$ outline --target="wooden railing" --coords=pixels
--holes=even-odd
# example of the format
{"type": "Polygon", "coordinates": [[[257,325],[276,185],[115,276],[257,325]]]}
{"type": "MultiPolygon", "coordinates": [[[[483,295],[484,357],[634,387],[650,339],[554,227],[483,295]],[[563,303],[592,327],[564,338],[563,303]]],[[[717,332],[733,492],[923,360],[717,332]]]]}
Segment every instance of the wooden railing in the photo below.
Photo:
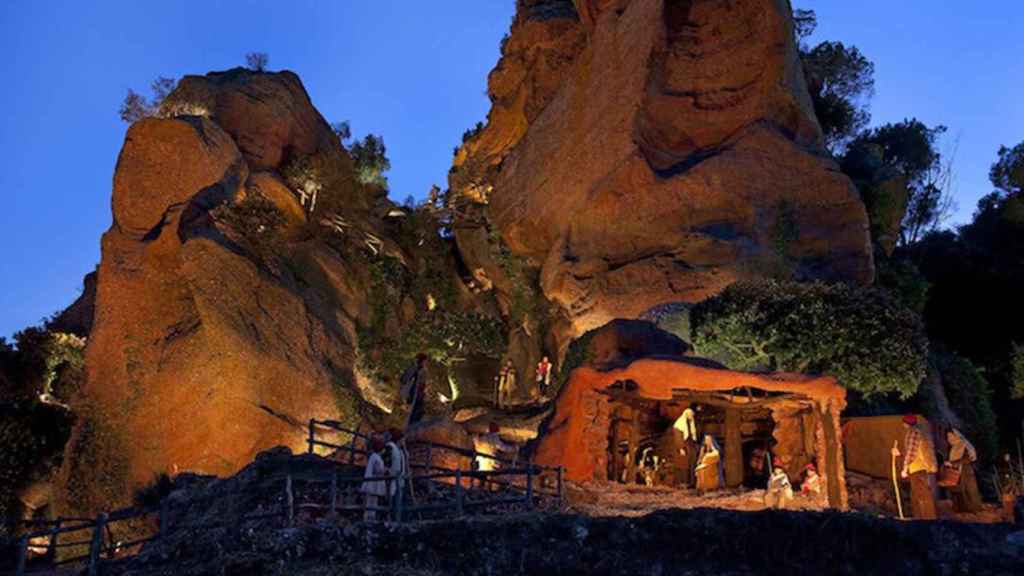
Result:
{"type": "Polygon", "coordinates": [[[271,483],[280,480],[283,486],[283,510],[268,513],[244,515],[238,518],[188,525],[169,525],[168,500],[163,498],[159,507],[146,509],[128,508],[101,514],[94,519],[64,518],[53,521],[18,521],[25,525],[46,527],[23,535],[18,542],[15,576],[33,574],[26,567],[30,549],[44,549],[56,558],[58,550],[89,545],[88,553],[61,559],[47,565],[43,572],[51,573],[55,567],[74,564],[83,565],[88,576],[96,576],[105,560],[109,561],[119,553],[161,538],[174,530],[187,529],[194,530],[211,529],[253,520],[283,517],[288,526],[294,526],[297,509],[303,505],[296,505],[296,481],[312,484],[329,484],[328,504],[324,507],[330,514],[380,512],[396,522],[403,522],[415,515],[450,512],[462,517],[468,511],[503,505],[520,505],[531,511],[539,500],[550,502],[560,510],[563,500],[562,469],[526,464],[440,443],[414,442],[408,445],[428,450],[426,463],[410,463],[410,475],[374,477],[372,481],[397,482],[395,493],[386,506],[338,503],[342,493],[356,494],[367,479],[360,475],[341,475],[338,470],[346,464],[355,466],[357,456],[366,456],[370,435],[348,429],[337,422],[310,420],[307,444],[309,454],[318,446],[335,450],[342,458],[333,460],[329,470],[304,471],[296,475],[290,465],[282,475],[268,477],[271,483]],[[121,542],[113,540],[110,525],[144,517],[158,513],[158,530],[153,536],[121,542]],[[432,454],[445,451],[472,458],[490,458],[505,467],[497,470],[449,469],[433,465],[432,454]],[[420,504],[407,501],[406,488],[412,488],[414,482],[441,482],[454,488],[454,499],[420,504]],[[496,486],[517,495],[478,499],[467,499],[467,482],[471,488],[474,481],[484,488],[496,486]],[[325,428],[351,435],[351,441],[345,446],[317,439],[317,432],[325,428]],[[554,477],[555,489],[550,491],[535,485],[545,475],[554,477]],[[78,540],[63,541],[66,535],[79,533],[78,540]],[[46,544],[37,543],[45,538],[46,544]]]}

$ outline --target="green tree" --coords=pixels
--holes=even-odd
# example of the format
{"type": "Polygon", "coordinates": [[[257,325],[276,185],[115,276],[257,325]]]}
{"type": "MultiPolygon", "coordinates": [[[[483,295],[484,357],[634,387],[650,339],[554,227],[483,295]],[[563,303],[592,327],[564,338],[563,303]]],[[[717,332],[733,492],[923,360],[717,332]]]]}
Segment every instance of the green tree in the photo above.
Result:
{"type": "Polygon", "coordinates": [[[1011,396],[1015,399],[1024,399],[1024,345],[1013,343],[1010,365],[1010,371],[1012,379],[1012,389],[1011,396]]]}
{"type": "Polygon", "coordinates": [[[371,184],[386,188],[388,184],[384,175],[391,167],[390,161],[386,155],[386,149],[382,136],[368,134],[363,140],[354,142],[349,150],[355,166],[357,179],[364,184],[371,184]]]}
{"type": "Polygon", "coordinates": [[[914,313],[898,305],[881,290],[857,288],[842,284],[830,285],[821,283],[803,284],[767,280],[734,284],[718,295],[696,306],[691,314],[694,345],[700,355],[715,359],[735,369],[787,371],[835,376],[844,386],[861,393],[866,398],[879,394],[898,393],[903,399],[913,395],[926,372],[927,342],[920,320],[914,313]]]}
{"type": "Polygon", "coordinates": [[[996,189],[1006,196],[1024,194],[1024,141],[1013,148],[1000,147],[997,162],[992,165],[990,172],[990,179],[996,189]]]}
{"type": "Polygon", "coordinates": [[[130,89],[122,102],[119,112],[120,118],[125,122],[130,124],[142,119],[159,115],[161,105],[166,98],[174,89],[177,83],[176,79],[164,77],[159,77],[150,84],[151,94],[149,98],[130,89]]]}
{"type": "Polygon", "coordinates": [[[952,178],[952,156],[945,160],[937,147],[938,139],[948,130],[943,126],[929,127],[917,119],[907,119],[898,123],[890,123],[861,133],[850,143],[842,161],[843,169],[856,177],[857,159],[867,156],[865,150],[874,149],[881,150],[882,164],[903,176],[907,187],[906,208],[900,223],[899,243],[903,245],[917,243],[926,233],[938,228],[949,215],[953,207],[950,186],[952,178]]]}
{"type": "MultiPolygon", "coordinates": [[[[827,147],[834,152],[841,150],[849,140],[865,128],[870,120],[869,103],[874,93],[874,65],[855,46],[847,46],[841,42],[822,42],[813,48],[801,50],[801,58],[815,113],[821,126],[827,147]]],[[[816,21],[805,23],[805,26],[812,26],[816,21]]],[[[811,33],[807,30],[803,30],[805,36],[811,33]]]]}

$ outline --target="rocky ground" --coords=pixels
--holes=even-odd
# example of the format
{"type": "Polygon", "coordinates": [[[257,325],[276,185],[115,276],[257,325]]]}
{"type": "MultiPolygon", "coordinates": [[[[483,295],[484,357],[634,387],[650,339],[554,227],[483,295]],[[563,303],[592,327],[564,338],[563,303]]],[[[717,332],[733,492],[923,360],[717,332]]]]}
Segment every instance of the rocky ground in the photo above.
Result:
{"type": "Polygon", "coordinates": [[[135,559],[109,567],[108,574],[165,574],[177,576],[208,574],[299,574],[303,575],[394,574],[773,574],[777,573],[872,574],[1019,574],[1024,558],[1021,534],[1008,525],[972,525],[956,523],[903,523],[856,514],[764,511],[751,513],[712,509],[675,510],[658,511],[638,518],[611,517],[595,518],[573,514],[522,514],[403,525],[361,523],[341,525],[323,521],[294,528],[269,527],[222,532],[171,546],[153,546],[135,559]]]}

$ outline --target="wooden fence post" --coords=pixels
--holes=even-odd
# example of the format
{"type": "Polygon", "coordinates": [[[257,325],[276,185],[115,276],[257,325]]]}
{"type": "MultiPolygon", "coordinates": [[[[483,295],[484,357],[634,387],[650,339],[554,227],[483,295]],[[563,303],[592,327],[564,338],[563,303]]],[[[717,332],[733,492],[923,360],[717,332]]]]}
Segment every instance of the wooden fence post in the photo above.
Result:
{"type": "Polygon", "coordinates": [[[28,535],[24,535],[19,541],[18,548],[18,552],[15,576],[23,576],[25,572],[25,568],[29,543],[28,535]]]}
{"type": "Polygon", "coordinates": [[[308,438],[307,442],[308,446],[308,454],[314,454],[315,430],[315,420],[310,418],[308,426],[308,438]]]}
{"type": "Polygon", "coordinates": [[[394,506],[394,518],[397,523],[401,523],[403,515],[403,496],[404,488],[401,475],[398,476],[400,477],[393,481],[396,483],[396,488],[394,506]]]}
{"type": "Polygon", "coordinates": [[[292,473],[289,471],[286,476],[285,488],[285,492],[287,507],[287,526],[292,528],[294,521],[294,499],[292,473]]]}
{"type": "Polygon", "coordinates": [[[533,467],[532,461],[527,464],[526,491],[525,498],[526,510],[532,510],[533,490],[533,467]]]}
{"type": "Polygon", "coordinates": [[[337,499],[337,491],[338,487],[337,483],[338,477],[337,471],[335,468],[332,472],[330,487],[330,514],[333,515],[336,513],[337,499]]]}
{"type": "Polygon", "coordinates": [[[59,535],[59,531],[63,522],[62,518],[58,517],[55,522],[55,524],[51,530],[49,541],[49,550],[52,554],[52,556],[56,561],[57,555],[57,547],[59,535]]]}
{"type": "Polygon", "coordinates": [[[353,433],[350,443],[349,458],[349,465],[354,467],[355,459],[356,442],[357,440],[359,431],[361,427],[361,423],[357,425],[355,433],[353,433]]]}
{"type": "Polygon", "coordinates": [[[100,555],[103,544],[103,533],[106,526],[108,515],[102,512],[97,518],[93,530],[92,540],[90,548],[90,552],[88,568],[88,576],[97,576],[99,572],[100,555]]]}
{"type": "Polygon", "coordinates": [[[457,516],[461,517],[463,513],[464,496],[462,484],[462,479],[461,462],[457,468],[455,477],[456,483],[456,510],[457,516]]]}

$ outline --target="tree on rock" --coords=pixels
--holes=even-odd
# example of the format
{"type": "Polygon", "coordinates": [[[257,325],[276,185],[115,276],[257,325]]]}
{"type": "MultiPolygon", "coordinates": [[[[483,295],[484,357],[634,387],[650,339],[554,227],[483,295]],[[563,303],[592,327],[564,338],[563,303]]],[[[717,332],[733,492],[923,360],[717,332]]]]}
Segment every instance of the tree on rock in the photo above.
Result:
{"type": "Polygon", "coordinates": [[[125,97],[119,110],[119,116],[125,122],[130,124],[142,119],[159,115],[161,105],[166,97],[173,91],[178,81],[172,78],[158,77],[150,86],[152,95],[148,98],[130,89],[125,97]]]}
{"type": "Polygon", "coordinates": [[[261,72],[265,71],[267,66],[269,63],[269,57],[267,53],[261,52],[251,52],[246,55],[246,64],[249,69],[257,72],[261,72]]]}
{"type": "Polygon", "coordinates": [[[906,398],[914,394],[926,373],[928,346],[922,323],[914,313],[899,306],[883,292],[840,284],[831,285],[820,283],[804,284],[766,280],[733,284],[719,295],[696,305],[691,316],[694,345],[700,355],[715,359],[734,369],[780,371],[830,375],[838,379],[843,385],[868,397],[895,392],[906,398]]]}

